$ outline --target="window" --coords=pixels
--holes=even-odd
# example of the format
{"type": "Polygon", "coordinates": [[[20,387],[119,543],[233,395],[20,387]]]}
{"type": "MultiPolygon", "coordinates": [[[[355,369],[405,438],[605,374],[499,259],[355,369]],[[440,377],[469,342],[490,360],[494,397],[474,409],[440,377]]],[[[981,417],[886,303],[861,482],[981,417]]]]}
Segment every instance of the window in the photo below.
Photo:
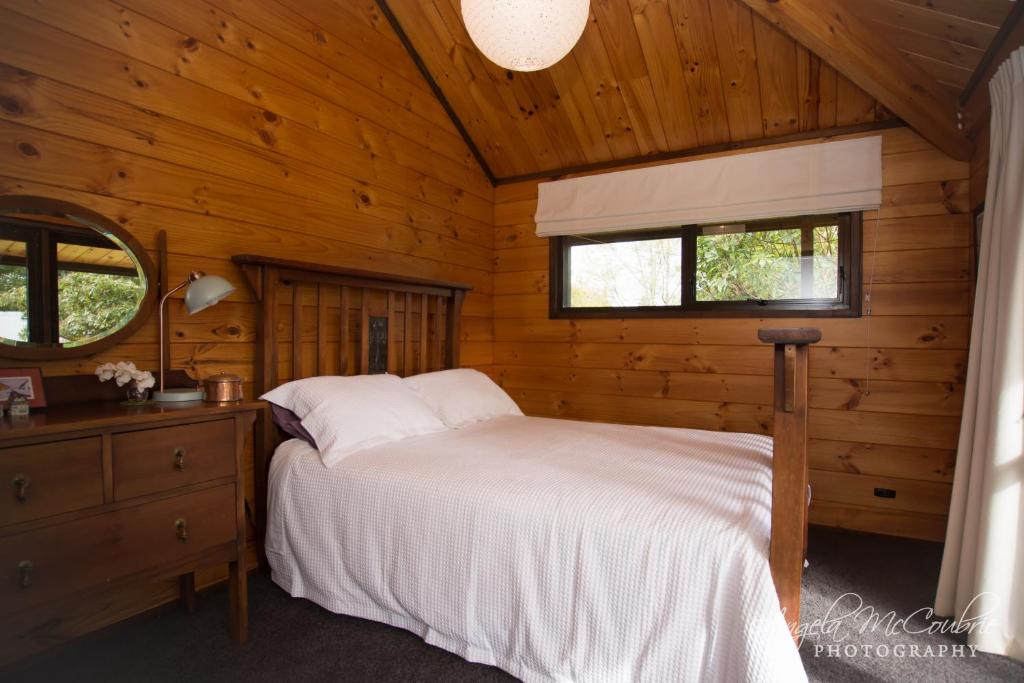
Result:
{"type": "Polygon", "coordinates": [[[655,317],[718,316],[722,317],[815,316],[858,316],[860,307],[861,213],[752,221],[725,225],[686,226],[648,231],[581,237],[553,237],[551,252],[551,317],[655,317]]]}
{"type": "Polygon", "coordinates": [[[24,254],[26,250],[26,242],[6,241],[0,243],[0,247],[3,251],[0,257],[0,338],[22,342],[28,341],[28,292],[29,274],[27,266],[16,263],[8,263],[12,260],[10,254],[24,254]]]}
{"type": "Polygon", "coordinates": [[[145,285],[128,253],[109,241],[105,242],[93,239],[84,239],[61,241],[56,244],[57,304],[57,329],[59,341],[66,346],[78,346],[91,342],[127,325],[133,318],[145,293],[145,285]]]}

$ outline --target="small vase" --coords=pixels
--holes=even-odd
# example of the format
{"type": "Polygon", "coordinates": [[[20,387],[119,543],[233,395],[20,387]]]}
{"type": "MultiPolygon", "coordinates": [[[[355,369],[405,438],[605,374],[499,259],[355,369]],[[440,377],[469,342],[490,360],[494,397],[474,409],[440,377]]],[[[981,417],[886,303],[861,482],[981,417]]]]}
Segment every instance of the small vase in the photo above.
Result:
{"type": "Polygon", "coordinates": [[[147,403],[149,396],[150,389],[140,388],[133,379],[126,387],[127,399],[124,403],[128,405],[138,405],[147,403]]]}

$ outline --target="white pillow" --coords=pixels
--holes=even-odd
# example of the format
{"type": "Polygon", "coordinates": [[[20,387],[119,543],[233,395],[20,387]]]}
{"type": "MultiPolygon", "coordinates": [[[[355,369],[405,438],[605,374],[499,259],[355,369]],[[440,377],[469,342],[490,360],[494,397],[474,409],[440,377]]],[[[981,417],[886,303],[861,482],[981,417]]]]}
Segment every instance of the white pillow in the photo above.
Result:
{"type": "Polygon", "coordinates": [[[263,395],[262,399],[292,411],[301,419],[301,424],[313,437],[325,466],[332,466],[354,452],[374,446],[410,437],[446,430],[445,425],[419,397],[394,374],[350,376],[323,376],[288,382],[263,395]]]}
{"type": "Polygon", "coordinates": [[[474,369],[452,369],[411,376],[403,379],[417,394],[441,419],[449,428],[456,428],[476,422],[504,415],[523,416],[522,412],[510,396],[486,375],[474,369]]]}

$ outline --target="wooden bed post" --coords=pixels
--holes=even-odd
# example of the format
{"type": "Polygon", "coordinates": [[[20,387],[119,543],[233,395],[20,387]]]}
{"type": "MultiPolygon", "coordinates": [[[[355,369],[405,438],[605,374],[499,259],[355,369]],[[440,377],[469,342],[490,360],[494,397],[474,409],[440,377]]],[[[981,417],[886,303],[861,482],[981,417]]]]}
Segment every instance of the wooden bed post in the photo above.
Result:
{"type": "MultiPolygon", "coordinates": [[[[257,344],[257,363],[255,377],[255,397],[259,396],[277,386],[278,351],[276,334],[277,318],[278,275],[276,269],[271,267],[258,268],[250,265],[245,267],[259,305],[257,344]]],[[[276,444],[277,430],[271,418],[269,404],[260,414],[256,424],[255,441],[253,445],[254,495],[253,509],[257,560],[262,571],[270,571],[266,559],[263,533],[266,528],[266,489],[269,466],[269,456],[276,444]]]]}
{"type": "Polygon", "coordinates": [[[800,595],[806,543],[809,481],[807,459],[808,375],[809,345],[821,340],[821,330],[814,328],[758,329],[758,340],[774,345],[774,429],[771,527],[770,548],[770,567],[782,610],[795,639],[800,621],[800,595]]]}

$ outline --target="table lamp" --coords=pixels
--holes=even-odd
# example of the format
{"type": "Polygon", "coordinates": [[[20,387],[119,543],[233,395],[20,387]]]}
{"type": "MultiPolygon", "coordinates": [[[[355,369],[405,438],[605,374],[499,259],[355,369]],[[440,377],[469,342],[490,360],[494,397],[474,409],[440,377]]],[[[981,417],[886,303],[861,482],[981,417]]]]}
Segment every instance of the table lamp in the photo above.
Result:
{"type": "Polygon", "coordinates": [[[190,316],[218,303],[234,291],[235,287],[228,281],[220,276],[208,275],[199,271],[192,271],[184,281],[164,294],[160,301],[159,308],[160,364],[159,390],[153,393],[153,400],[160,402],[176,402],[202,400],[204,393],[193,388],[165,388],[164,346],[165,342],[164,325],[164,315],[166,300],[174,293],[187,286],[184,300],[185,306],[190,316]]]}

